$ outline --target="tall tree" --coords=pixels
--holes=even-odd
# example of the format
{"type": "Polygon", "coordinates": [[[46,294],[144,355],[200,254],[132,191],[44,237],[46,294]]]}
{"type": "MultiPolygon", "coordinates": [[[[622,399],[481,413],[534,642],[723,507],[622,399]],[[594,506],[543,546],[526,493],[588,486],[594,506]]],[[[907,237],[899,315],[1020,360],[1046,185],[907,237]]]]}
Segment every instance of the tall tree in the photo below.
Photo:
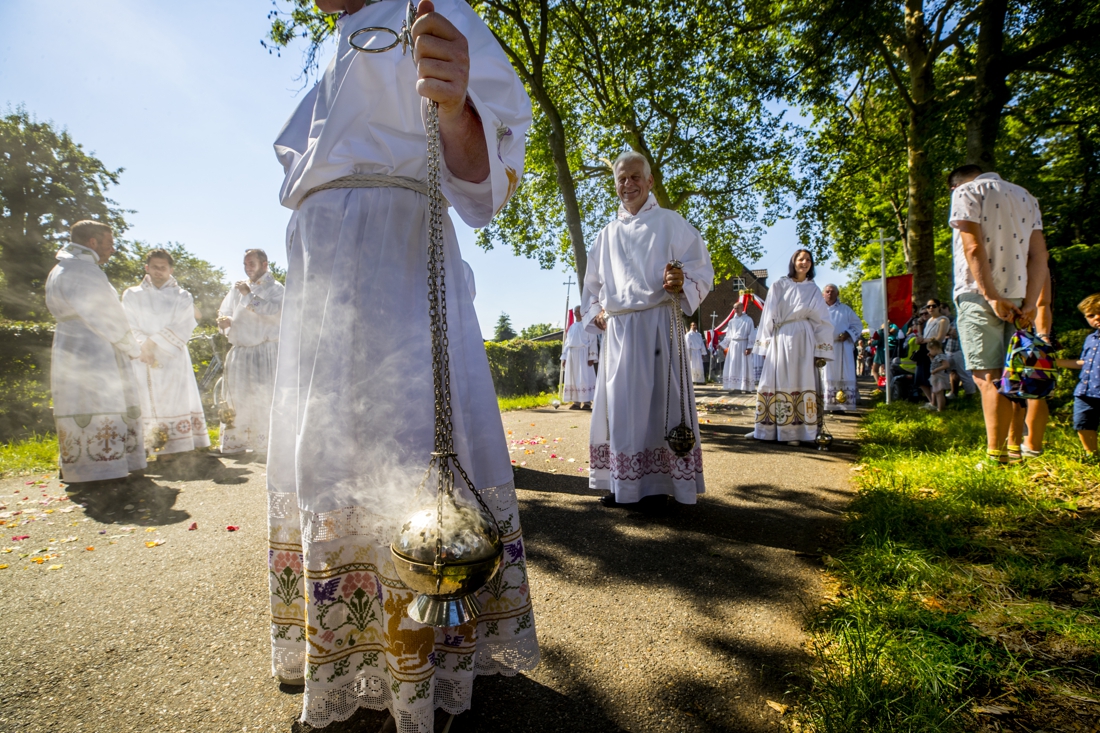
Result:
{"type": "Polygon", "coordinates": [[[0,293],[0,314],[9,319],[45,319],[49,317],[44,305],[43,295],[45,279],[54,263],[54,255],[72,223],[85,219],[96,219],[111,225],[117,238],[127,229],[124,210],[106,196],[107,187],[117,184],[122,168],[111,170],[71,138],[67,131],[55,129],[52,123],[36,121],[23,107],[0,118],[0,270],[4,281],[0,293]]]}
{"type": "Polygon", "coordinates": [[[974,10],[978,31],[973,47],[961,46],[959,50],[965,75],[973,79],[970,108],[966,123],[966,162],[978,164],[989,172],[997,168],[996,150],[1004,110],[1014,95],[1013,77],[1032,76],[1023,83],[1031,86],[1042,80],[1034,78],[1050,75],[1065,77],[1066,73],[1060,62],[1067,47],[1082,45],[1096,47],[1100,36],[1100,6],[1088,0],[980,0],[974,10]]]}
{"type": "Polygon", "coordinates": [[[960,76],[956,71],[956,48],[970,39],[977,15],[973,6],[953,0],[826,0],[825,5],[794,0],[801,16],[791,28],[799,34],[790,44],[792,56],[803,72],[801,98],[823,116],[850,114],[849,102],[860,97],[899,108],[899,132],[905,142],[907,179],[903,247],[908,270],[913,274],[915,301],[938,296],[934,230],[937,189],[942,187],[935,151],[945,138],[950,139],[949,127],[958,113],[960,76]]]}
{"type": "Polygon", "coordinates": [[[502,312],[498,320],[495,328],[494,337],[494,341],[504,341],[516,338],[516,334],[512,326],[510,318],[506,313],[502,312]]]}

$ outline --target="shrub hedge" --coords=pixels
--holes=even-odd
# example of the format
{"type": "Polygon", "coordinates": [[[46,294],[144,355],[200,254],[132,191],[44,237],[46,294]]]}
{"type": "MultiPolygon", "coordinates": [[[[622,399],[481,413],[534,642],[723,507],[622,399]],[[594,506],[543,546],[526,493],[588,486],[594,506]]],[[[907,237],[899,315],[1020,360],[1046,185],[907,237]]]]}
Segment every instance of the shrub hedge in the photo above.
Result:
{"type": "Polygon", "coordinates": [[[562,346],[562,341],[533,341],[522,339],[513,339],[506,341],[484,343],[497,396],[535,395],[541,392],[557,392],[562,346]]]}
{"type": "Polygon", "coordinates": [[[0,414],[0,444],[35,434],[52,432],[54,428],[50,400],[49,369],[54,324],[0,321],[0,414]]]}

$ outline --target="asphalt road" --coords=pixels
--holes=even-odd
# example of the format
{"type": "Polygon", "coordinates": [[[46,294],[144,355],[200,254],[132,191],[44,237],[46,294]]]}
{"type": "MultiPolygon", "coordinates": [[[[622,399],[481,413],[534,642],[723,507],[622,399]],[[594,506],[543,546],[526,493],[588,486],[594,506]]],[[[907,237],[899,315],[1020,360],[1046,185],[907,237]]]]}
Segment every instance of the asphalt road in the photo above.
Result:
{"type": "MultiPolygon", "coordinates": [[[[744,437],[751,427],[751,399],[726,397],[705,387],[700,398],[707,492],[696,505],[657,515],[600,506],[586,487],[588,412],[549,408],[504,414],[516,473],[543,662],[529,675],[478,680],[472,710],[456,718],[452,733],[595,731],[775,731],[781,716],[768,702],[786,704],[805,658],[803,620],[824,596],[820,555],[847,500],[851,449],[840,440],[829,453],[757,443],[744,437]]],[[[55,478],[0,480],[0,550],[0,605],[6,637],[0,648],[0,730],[25,733],[73,731],[299,731],[300,689],[279,687],[269,676],[264,465],[209,455],[169,465],[154,463],[129,503],[94,503],[85,510],[68,500],[55,478]]],[[[832,433],[841,439],[854,435],[854,417],[831,419],[832,433]]],[[[373,730],[362,716],[328,730],[373,730]]]]}

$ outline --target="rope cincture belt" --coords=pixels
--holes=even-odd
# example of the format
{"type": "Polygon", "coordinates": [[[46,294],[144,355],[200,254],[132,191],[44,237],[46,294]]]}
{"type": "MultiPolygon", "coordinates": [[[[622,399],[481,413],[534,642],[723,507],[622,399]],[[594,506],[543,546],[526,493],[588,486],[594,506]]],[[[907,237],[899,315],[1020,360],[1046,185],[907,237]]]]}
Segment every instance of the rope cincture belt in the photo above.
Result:
{"type": "MultiPolygon", "coordinates": [[[[398,176],[383,174],[350,174],[319,185],[309,190],[302,199],[303,203],[310,196],[319,191],[331,189],[366,188],[403,188],[414,191],[426,197],[430,196],[428,185],[426,181],[416,179],[404,176],[398,176]]],[[[450,205],[444,198],[444,206],[450,205]]]]}
{"type": "Polygon", "coordinates": [[[675,300],[668,298],[659,302],[638,309],[618,311],[604,311],[605,318],[619,317],[667,306],[671,307],[677,304],[675,300]]]}

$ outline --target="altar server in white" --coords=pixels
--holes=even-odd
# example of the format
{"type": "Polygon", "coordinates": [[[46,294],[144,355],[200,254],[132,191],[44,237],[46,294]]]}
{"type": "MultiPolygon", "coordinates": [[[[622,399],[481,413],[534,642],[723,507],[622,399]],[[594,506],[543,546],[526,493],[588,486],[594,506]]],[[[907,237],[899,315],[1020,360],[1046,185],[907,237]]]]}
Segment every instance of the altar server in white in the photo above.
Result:
{"type": "Polygon", "coordinates": [[[751,317],[744,313],[744,306],[739,300],[734,306],[734,315],[726,325],[726,333],[720,347],[726,350],[726,358],[722,381],[724,389],[732,391],[755,392],[756,379],[754,373],[752,356],[756,332],[756,328],[751,317]]]}
{"type": "Polygon", "coordinates": [[[139,357],[140,349],[132,334],[117,293],[100,268],[114,254],[113,233],[110,226],[91,220],[77,222],[70,229],[70,242],[56,254],[58,262],[48,275],[45,287],[46,306],[57,321],[52,349],[51,386],[62,478],[68,484],[126,478],[130,472],[146,468],[140,402],[131,360],[139,357]]]}
{"type": "MultiPolygon", "coordinates": [[[[437,101],[442,149],[439,180],[452,211],[473,227],[485,227],[519,186],[531,109],[525,90],[491,32],[465,1],[421,2],[413,29],[415,52],[358,53],[348,45],[351,34],[366,27],[402,28],[408,1],[317,0],[323,12],[347,12],[335,21],[335,57],[287,122],[274,145],[285,172],[281,203],[296,212],[288,229],[288,271],[268,467],[273,672],[280,680],[305,682],[302,720],[315,728],[349,717],[359,706],[392,712],[387,730],[428,733],[470,706],[476,675],[511,674],[534,668],[539,658],[512,467],[470,288],[464,284],[461,254],[450,217],[443,215],[447,320],[455,450],[462,465],[501,525],[505,551],[502,569],[478,595],[484,613],[460,628],[437,629],[412,622],[405,610],[415,594],[398,581],[388,545],[404,519],[431,497],[416,491],[434,448],[434,397],[427,284],[428,227],[426,97],[437,101]]],[[[366,32],[355,43],[383,46],[389,34],[366,32]]]]}
{"type": "Polygon", "coordinates": [[[285,287],[270,274],[267,254],[259,248],[245,251],[244,268],[248,279],[239,281],[230,289],[219,308],[217,323],[233,346],[226,357],[225,374],[226,400],[232,416],[223,416],[220,428],[220,453],[236,454],[248,451],[266,453],[268,448],[268,434],[279,344],[279,332],[285,287]]]}
{"type": "Polygon", "coordinates": [[[594,397],[596,377],[594,366],[597,358],[596,339],[594,335],[587,332],[581,320],[581,309],[578,305],[573,309],[577,320],[568,328],[563,346],[562,363],[564,367],[563,401],[572,403],[571,409],[591,408],[591,403],[594,397]]]}
{"type": "Polygon", "coordinates": [[[705,382],[705,375],[703,358],[706,348],[702,335],[698,332],[696,322],[691,322],[688,332],[684,334],[685,348],[690,357],[690,368],[692,383],[701,384],[705,382]]]}
{"type": "Polygon", "coordinates": [[[180,453],[210,446],[204,414],[187,343],[196,325],[193,295],[180,287],[173,275],[174,264],[170,253],[163,249],[154,249],[146,255],[146,275],[141,284],[125,290],[121,299],[131,329],[141,348],[142,356],[134,364],[141,404],[147,452],[164,455],[180,453]]]}
{"type": "Polygon", "coordinates": [[[808,250],[800,249],[791,257],[788,276],[783,277],[771,286],[757,333],[754,352],[765,354],[764,363],[757,391],[754,437],[763,440],[782,440],[793,446],[816,437],[818,410],[822,408],[817,399],[816,360],[832,360],[834,353],[833,333],[828,311],[820,289],[813,281],[814,269],[812,255],[808,250]]]}
{"type": "Polygon", "coordinates": [[[858,398],[855,345],[862,333],[863,326],[862,321],[852,308],[839,300],[839,289],[835,284],[828,284],[823,290],[823,295],[829,314],[834,333],[834,358],[824,366],[824,408],[827,412],[848,411],[856,410],[858,398]]]}
{"type": "Polygon", "coordinates": [[[693,387],[690,379],[683,380],[678,355],[681,346],[672,332],[673,320],[694,313],[703,299],[713,288],[714,273],[709,254],[699,232],[674,211],[661,208],[652,194],[653,179],[647,159],[635,151],[620,154],[613,167],[620,204],[616,219],[603,228],[589,254],[583,291],[587,294],[582,318],[590,330],[605,331],[590,433],[590,488],[612,492],[600,500],[606,505],[634,503],[648,496],[670,495],[679,503],[695,504],[697,495],[705,490],[693,387]],[[681,422],[681,411],[697,437],[693,451],[678,458],[669,447],[665,435],[681,422]],[[682,269],[670,265],[673,260],[682,264],[682,269]]]}

